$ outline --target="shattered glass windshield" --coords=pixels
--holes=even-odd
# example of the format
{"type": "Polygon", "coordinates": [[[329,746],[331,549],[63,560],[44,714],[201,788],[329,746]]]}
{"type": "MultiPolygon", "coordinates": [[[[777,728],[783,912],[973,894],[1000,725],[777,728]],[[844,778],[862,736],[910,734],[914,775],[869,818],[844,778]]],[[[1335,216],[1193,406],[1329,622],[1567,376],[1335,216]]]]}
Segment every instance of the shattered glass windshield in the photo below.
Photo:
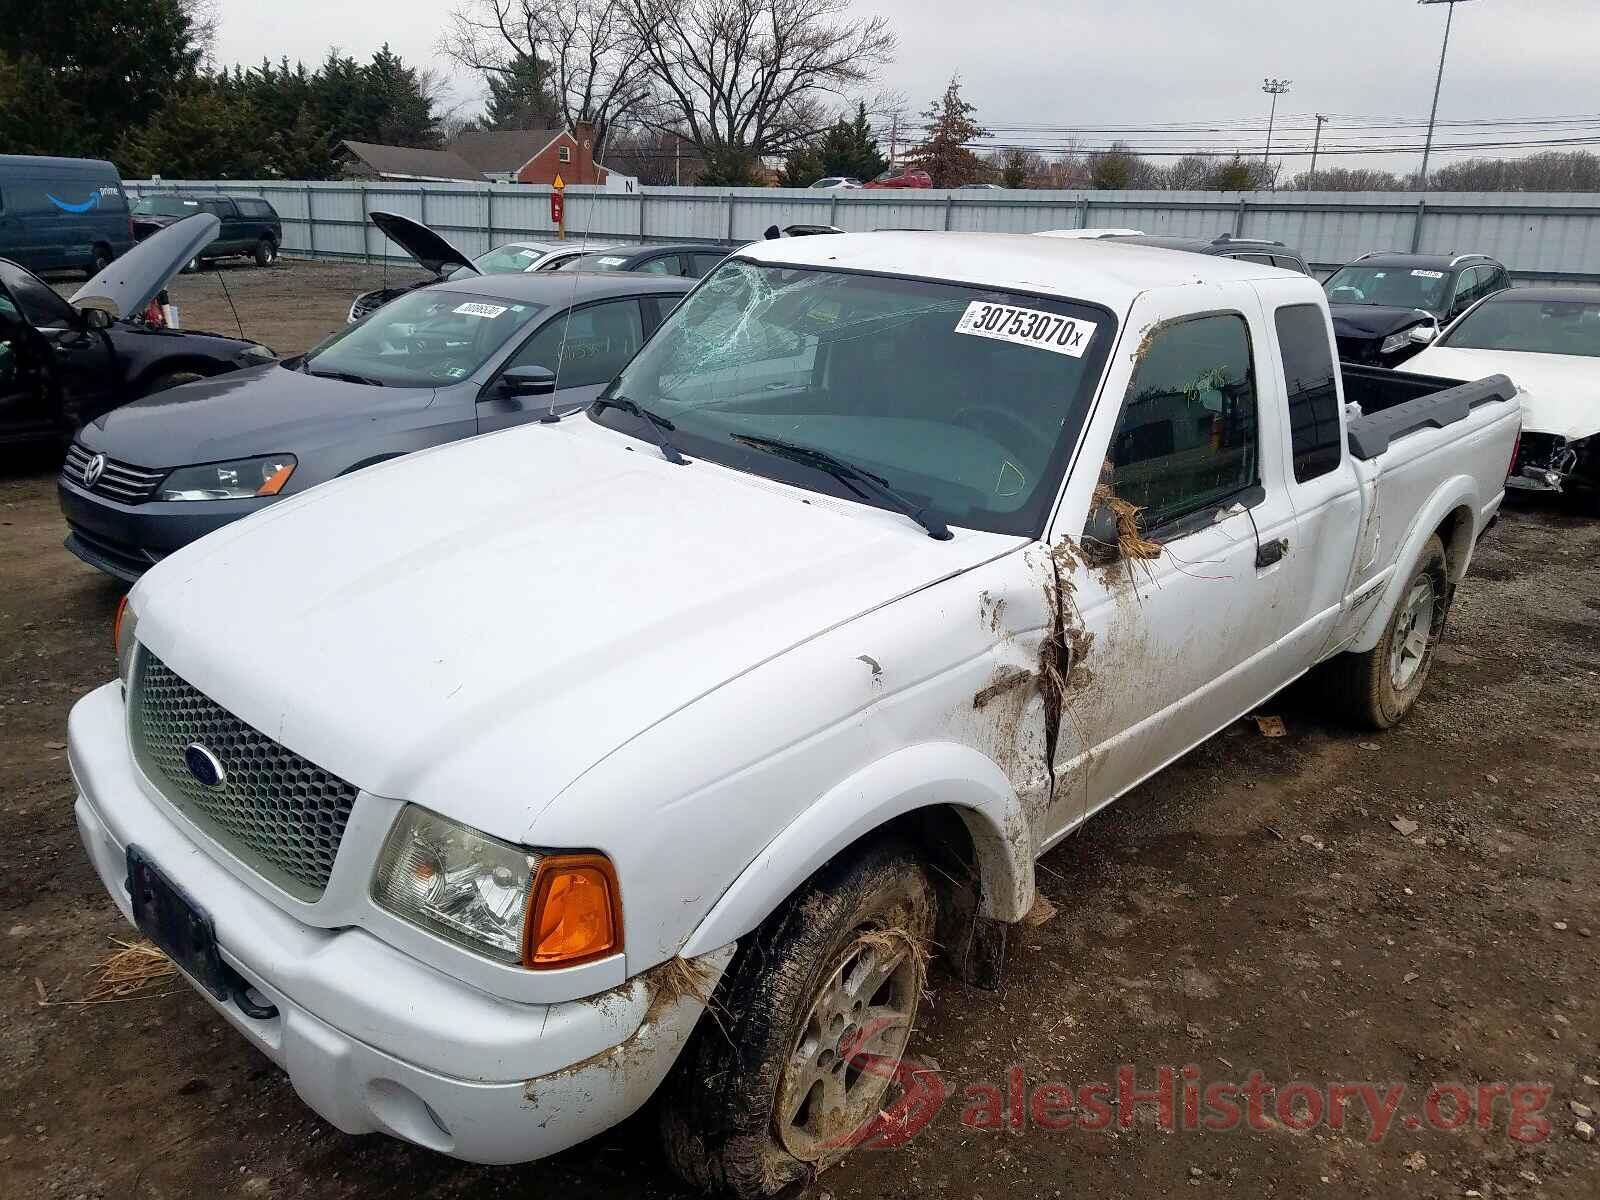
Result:
{"type": "MultiPolygon", "coordinates": [[[[608,389],[672,423],[671,441],[684,452],[851,500],[880,503],[815,465],[760,451],[746,439],[775,439],[846,460],[953,525],[1032,537],[1040,532],[1116,332],[1110,313],[1077,302],[961,285],[840,271],[765,265],[732,259],[684,302],[608,389]]],[[[590,419],[647,438],[639,416],[604,406],[590,419]]]]}

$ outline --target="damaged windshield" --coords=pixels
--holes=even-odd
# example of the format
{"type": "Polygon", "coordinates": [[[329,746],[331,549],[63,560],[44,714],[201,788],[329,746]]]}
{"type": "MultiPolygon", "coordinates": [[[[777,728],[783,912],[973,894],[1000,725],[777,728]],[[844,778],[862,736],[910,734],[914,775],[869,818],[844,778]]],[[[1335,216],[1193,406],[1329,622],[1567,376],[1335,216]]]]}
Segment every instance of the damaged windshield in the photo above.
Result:
{"type": "MultiPolygon", "coordinates": [[[[672,443],[686,453],[864,503],[893,507],[875,487],[852,486],[847,473],[823,468],[814,450],[865,472],[913,505],[958,526],[1033,537],[1040,532],[1117,330],[1109,312],[1071,301],[961,285],[731,260],[680,306],[608,390],[671,423],[672,443]],[[784,455],[762,450],[776,440],[792,449],[784,455]]],[[[616,406],[592,411],[591,419],[644,437],[640,418],[616,406]]]]}

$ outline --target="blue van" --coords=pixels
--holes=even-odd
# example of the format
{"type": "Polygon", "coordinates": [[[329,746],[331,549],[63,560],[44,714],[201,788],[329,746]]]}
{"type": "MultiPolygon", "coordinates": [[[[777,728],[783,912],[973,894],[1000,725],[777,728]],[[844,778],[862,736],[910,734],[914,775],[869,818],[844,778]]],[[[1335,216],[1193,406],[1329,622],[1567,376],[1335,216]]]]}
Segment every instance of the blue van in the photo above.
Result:
{"type": "Polygon", "coordinates": [[[36,156],[0,155],[0,257],[8,258],[33,271],[84,270],[92,276],[134,244],[129,203],[116,167],[108,161],[36,156]]]}

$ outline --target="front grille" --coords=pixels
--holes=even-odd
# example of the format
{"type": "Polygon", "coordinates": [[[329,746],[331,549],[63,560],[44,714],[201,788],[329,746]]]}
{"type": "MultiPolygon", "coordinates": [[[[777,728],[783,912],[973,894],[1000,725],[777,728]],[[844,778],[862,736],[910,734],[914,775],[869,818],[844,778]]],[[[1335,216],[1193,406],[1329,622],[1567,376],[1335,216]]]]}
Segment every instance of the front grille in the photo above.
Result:
{"type": "Polygon", "coordinates": [[[168,668],[148,650],[142,650],[132,690],[130,727],[135,758],[166,797],[227,850],[296,897],[313,903],[324,892],[358,789],[312,764],[226,711],[168,668]],[[210,752],[221,764],[226,775],[215,787],[204,786],[186,764],[186,750],[196,743],[210,752]]]}
{"type": "Polygon", "coordinates": [[[168,472],[164,470],[153,470],[105,458],[102,472],[94,484],[87,483],[89,467],[97,455],[74,442],[67,452],[62,474],[64,478],[95,493],[123,503],[136,504],[149,499],[168,472]]]}

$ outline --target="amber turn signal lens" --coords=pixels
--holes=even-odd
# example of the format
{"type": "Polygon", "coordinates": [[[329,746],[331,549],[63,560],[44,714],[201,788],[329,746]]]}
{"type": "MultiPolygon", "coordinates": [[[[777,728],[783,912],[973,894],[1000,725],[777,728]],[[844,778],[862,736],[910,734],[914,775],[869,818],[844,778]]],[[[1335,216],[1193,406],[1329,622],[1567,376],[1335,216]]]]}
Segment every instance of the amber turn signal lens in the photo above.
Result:
{"type": "Polygon", "coordinates": [[[532,969],[579,965],[617,952],[622,949],[622,921],[619,889],[614,867],[603,855],[554,855],[540,861],[534,885],[534,898],[525,923],[524,965],[532,969]]]}
{"type": "Polygon", "coordinates": [[[128,598],[125,593],[119,600],[116,608],[113,625],[113,636],[114,654],[121,656],[121,642],[124,619],[128,604],[128,598]]]}
{"type": "Polygon", "coordinates": [[[295,468],[294,463],[287,463],[277,468],[262,484],[256,492],[256,496],[272,496],[278,494],[291,476],[295,468]]]}

